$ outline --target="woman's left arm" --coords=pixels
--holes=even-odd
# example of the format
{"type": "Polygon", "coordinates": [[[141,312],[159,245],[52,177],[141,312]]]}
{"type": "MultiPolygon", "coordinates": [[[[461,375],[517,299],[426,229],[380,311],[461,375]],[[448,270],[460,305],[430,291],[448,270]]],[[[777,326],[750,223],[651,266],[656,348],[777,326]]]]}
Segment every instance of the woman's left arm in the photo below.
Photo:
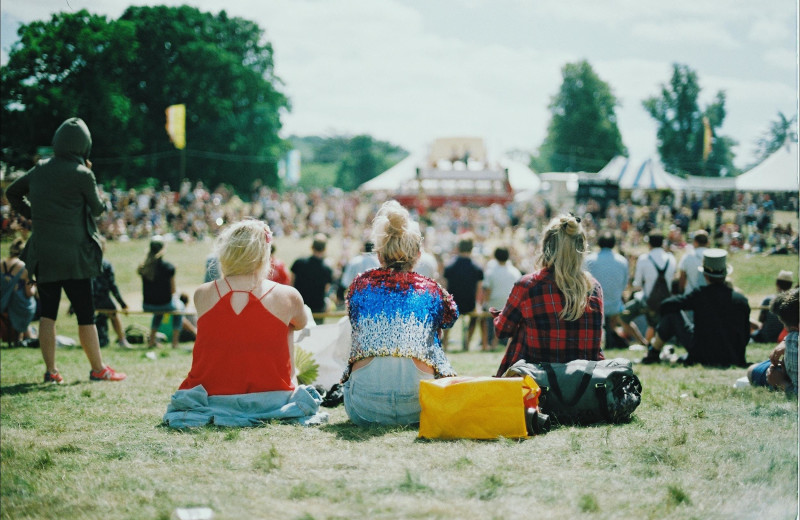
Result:
{"type": "Polygon", "coordinates": [[[85,174],[82,181],[83,183],[81,187],[85,200],[93,216],[96,217],[100,216],[106,209],[105,203],[101,200],[97,186],[95,177],[92,171],[82,166],[81,170],[85,174]]]}

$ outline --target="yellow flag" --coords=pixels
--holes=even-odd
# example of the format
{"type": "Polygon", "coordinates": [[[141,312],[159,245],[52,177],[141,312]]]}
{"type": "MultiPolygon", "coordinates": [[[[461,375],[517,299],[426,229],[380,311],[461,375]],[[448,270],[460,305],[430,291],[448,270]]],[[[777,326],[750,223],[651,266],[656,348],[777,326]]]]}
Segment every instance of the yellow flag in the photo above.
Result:
{"type": "Polygon", "coordinates": [[[166,129],[171,141],[177,149],[184,149],[186,144],[185,124],[186,108],[184,104],[175,104],[166,108],[166,129]]]}
{"type": "Polygon", "coordinates": [[[704,116],[702,121],[703,121],[704,132],[703,135],[703,161],[707,160],[712,148],[712,131],[710,126],[710,122],[708,118],[704,116]]]}

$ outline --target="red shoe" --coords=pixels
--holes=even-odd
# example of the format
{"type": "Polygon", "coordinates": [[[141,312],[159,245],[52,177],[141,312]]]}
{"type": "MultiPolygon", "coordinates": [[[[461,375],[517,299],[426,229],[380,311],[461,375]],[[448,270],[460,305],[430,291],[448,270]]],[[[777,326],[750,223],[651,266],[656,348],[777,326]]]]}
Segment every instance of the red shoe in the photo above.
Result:
{"type": "Polygon", "coordinates": [[[63,379],[59,372],[52,373],[48,372],[45,372],[44,377],[44,382],[47,383],[62,384],[64,380],[63,379]]]}
{"type": "Polygon", "coordinates": [[[120,381],[124,380],[127,376],[123,373],[117,372],[109,366],[105,366],[100,372],[90,371],[90,380],[95,381],[120,381]]]}

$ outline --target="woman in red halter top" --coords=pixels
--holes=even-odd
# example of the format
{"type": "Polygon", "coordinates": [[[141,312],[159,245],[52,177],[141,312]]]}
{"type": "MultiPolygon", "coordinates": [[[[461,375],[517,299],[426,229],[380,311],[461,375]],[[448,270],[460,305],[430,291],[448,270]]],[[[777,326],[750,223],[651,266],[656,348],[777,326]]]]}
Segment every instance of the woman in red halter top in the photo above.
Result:
{"type": "Polygon", "coordinates": [[[197,331],[191,370],[180,386],[180,390],[187,390],[202,384],[209,396],[244,394],[295,389],[293,345],[293,332],[306,326],[307,319],[302,298],[295,288],[268,280],[272,236],[268,226],[259,220],[248,219],[231,225],[220,235],[218,242],[219,264],[223,278],[199,286],[194,295],[194,303],[198,314],[197,331]]]}

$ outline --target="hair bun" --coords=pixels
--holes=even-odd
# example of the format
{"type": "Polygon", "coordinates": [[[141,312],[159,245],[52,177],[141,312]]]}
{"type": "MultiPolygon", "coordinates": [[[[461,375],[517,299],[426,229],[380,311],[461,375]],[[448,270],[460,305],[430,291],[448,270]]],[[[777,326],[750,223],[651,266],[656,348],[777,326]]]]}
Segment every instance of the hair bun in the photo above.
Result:
{"type": "Polygon", "coordinates": [[[568,236],[572,236],[579,232],[579,224],[574,217],[565,217],[562,222],[562,224],[568,236]]]}
{"type": "Polygon", "coordinates": [[[406,223],[405,215],[399,212],[390,212],[386,215],[387,219],[386,233],[390,236],[401,236],[405,233],[406,223]]]}

